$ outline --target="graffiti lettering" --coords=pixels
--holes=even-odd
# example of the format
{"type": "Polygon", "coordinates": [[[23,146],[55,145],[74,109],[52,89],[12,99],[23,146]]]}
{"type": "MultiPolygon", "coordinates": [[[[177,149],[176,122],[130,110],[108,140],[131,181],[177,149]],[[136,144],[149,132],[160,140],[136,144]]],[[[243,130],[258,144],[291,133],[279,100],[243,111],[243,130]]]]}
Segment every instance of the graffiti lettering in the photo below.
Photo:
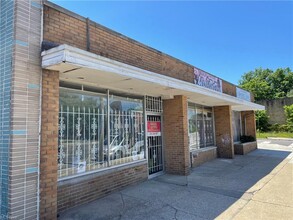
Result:
{"type": "Polygon", "coordinates": [[[215,91],[222,92],[222,80],[207,73],[203,71],[196,68],[194,68],[194,83],[197,85],[210,89],[215,91]]]}

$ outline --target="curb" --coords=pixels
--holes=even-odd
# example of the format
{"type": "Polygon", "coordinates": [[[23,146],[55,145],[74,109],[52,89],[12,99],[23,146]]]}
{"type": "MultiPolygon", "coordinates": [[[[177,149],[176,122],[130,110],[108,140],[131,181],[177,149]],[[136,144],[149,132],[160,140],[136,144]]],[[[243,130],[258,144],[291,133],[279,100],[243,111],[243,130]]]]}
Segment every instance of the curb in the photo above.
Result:
{"type": "Polygon", "coordinates": [[[293,141],[293,138],[288,138],[274,137],[267,137],[268,140],[282,140],[289,141],[293,141]]]}

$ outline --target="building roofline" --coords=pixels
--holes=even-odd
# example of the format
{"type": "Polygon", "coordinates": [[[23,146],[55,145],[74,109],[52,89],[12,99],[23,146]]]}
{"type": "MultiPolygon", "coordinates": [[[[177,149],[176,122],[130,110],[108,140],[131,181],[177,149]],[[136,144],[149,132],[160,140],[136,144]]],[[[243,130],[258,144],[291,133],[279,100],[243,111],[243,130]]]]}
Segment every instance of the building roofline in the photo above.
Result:
{"type": "MultiPolygon", "coordinates": [[[[163,55],[175,60],[192,68],[196,68],[209,74],[215,77],[219,78],[226,83],[239,88],[242,88],[232,83],[206,71],[193,65],[179,59],[163,52],[156,49],[152,47],[142,43],[125,35],[113,30],[94,21],[89,18],[87,18],[67,9],[49,1],[45,1],[44,4],[45,5],[52,8],[57,10],[67,15],[85,22],[89,19],[90,23],[91,24],[119,37],[127,40],[130,41],[135,44],[151,51],[162,54],[163,55]]],[[[248,90],[242,89],[245,90],[245,91],[249,92],[248,90]]],[[[252,94],[252,95],[254,94],[250,92],[252,94]]]]}

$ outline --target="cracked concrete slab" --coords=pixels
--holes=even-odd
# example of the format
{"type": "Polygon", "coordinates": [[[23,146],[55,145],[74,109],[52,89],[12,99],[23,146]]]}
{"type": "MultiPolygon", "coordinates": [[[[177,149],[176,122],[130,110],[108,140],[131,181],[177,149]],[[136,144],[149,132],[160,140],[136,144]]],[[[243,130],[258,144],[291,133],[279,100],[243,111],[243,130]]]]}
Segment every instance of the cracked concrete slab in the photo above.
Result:
{"type": "Polygon", "coordinates": [[[120,220],[137,219],[141,220],[158,219],[173,219],[184,220],[193,219],[197,220],[218,219],[292,219],[293,213],[293,154],[289,144],[278,145],[276,141],[268,142],[262,142],[259,149],[245,156],[236,156],[234,160],[229,160],[217,159],[192,170],[191,174],[187,177],[170,175],[164,175],[142,183],[135,186],[131,186],[105,197],[81,206],[70,209],[61,213],[59,218],[60,220],[99,219],[115,219],[120,220]]]}

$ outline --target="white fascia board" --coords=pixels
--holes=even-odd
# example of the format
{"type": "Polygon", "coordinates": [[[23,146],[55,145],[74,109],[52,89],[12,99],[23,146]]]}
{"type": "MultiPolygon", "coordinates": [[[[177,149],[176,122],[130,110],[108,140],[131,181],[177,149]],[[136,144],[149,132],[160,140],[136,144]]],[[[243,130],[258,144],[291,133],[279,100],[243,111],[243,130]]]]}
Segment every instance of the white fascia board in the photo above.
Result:
{"type": "Polygon", "coordinates": [[[239,99],[235,97],[222,93],[212,90],[184,81],[145,70],[104,57],[70,46],[66,45],[62,45],[45,51],[41,53],[42,59],[42,68],[46,69],[50,69],[50,67],[63,63],[71,64],[76,66],[94,69],[102,71],[114,73],[130,78],[132,78],[152,83],[166,87],[170,87],[176,89],[193,93],[200,94],[212,97],[238,105],[243,105],[252,110],[263,110],[264,106],[244,100],[239,99]]]}

